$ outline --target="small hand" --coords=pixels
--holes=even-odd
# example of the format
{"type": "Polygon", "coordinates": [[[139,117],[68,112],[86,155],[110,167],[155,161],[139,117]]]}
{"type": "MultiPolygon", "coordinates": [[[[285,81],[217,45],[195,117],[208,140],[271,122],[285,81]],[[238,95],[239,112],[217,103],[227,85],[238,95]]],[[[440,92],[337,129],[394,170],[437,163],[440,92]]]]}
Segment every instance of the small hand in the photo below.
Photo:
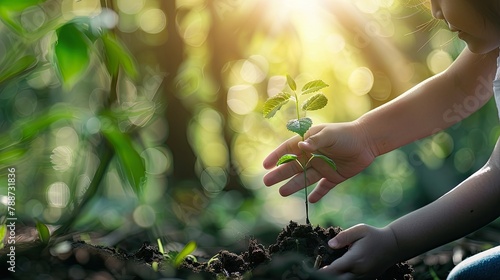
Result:
{"type": "Polygon", "coordinates": [[[304,152],[308,157],[310,153],[320,153],[328,157],[334,161],[337,167],[336,171],[332,170],[331,166],[319,159],[314,159],[311,164],[307,172],[307,181],[308,185],[318,182],[317,186],[311,193],[308,200],[313,203],[319,200],[338,184],[355,175],[371,164],[376,155],[372,151],[370,144],[362,128],[355,122],[350,123],[330,124],[319,125],[311,127],[305,136],[306,140],[301,143],[299,136],[291,138],[283,143],[265,158],[263,164],[266,169],[275,168],[264,176],[264,182],[268,187],[289,178],[292,178],[280,188],[280,195],[287,196],[294,193],[304,188],[304,181],[302,173],[302,169],[297,163],[291,162],[274,168],[279,158],[283,155],[289,153],[298,155],[300,160],[304,152]]]}
{"type": "Polygon", "coordinates": [[[362,224],[360,224],[343,231],[329,241],[329,246],[335,249],[349,247],[348,251],[340,258],[334,261],[332,264],[321,269],[322,272],[338,276],[334,279],[373,279],[380,275],[392,265],[396,263],[397,253],[397,242],[390,228],[377,228],[362,224]]]}

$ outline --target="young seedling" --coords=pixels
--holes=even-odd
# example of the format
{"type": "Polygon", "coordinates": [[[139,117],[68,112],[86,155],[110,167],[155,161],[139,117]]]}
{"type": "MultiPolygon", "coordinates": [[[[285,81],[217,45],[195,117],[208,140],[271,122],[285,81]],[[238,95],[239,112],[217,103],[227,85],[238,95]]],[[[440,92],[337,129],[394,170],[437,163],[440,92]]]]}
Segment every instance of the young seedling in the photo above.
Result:
{"type": "MultiPolygon", "coordinates": [[[[284,91],[268,99],[264,105],[263,114],[265,118],[271,118],[286,104],[291,100],[295,103],[296,119],[289,120],[286,125],[287,129],[299,135],[304,142],[304,136],[312,125],[312,120],[305,115],[307,111],[319,110],[327,105],[328,100],[324,94],[318,91],[329,86],[321,80],[314,80],[305,84],[299,92],[295,81],[291,76],[287,75],[287,83],[292,93],[284,91]],[[314,94],[301,103],[299,98],[313,93],[314,94]]],[[[303,171],[304,179],[305,205],[306,219],[306,223],[310,225],[309,216],[309,212],[307,184],[307,169],[313,159],[318,158],[324,161],[336,171],[336,166],[333,160],[321,154],[312,153],[308,158],[306,153],[302,152],[303,161],[299,160],[299,155],[291,154],[285,154],[277,161],[277,166],[293,161],[297,162],[303,171]]]]}

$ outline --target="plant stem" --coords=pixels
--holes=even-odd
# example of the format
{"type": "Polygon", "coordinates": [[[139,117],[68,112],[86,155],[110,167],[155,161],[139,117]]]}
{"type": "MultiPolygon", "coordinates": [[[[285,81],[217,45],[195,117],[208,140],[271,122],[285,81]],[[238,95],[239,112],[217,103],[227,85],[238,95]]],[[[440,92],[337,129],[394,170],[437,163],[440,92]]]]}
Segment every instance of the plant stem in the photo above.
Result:
{"type": "Polygon", "coordinates": [[[304,180],[304,184],[305,198],[305,202],[306,220],[306,224],[309,225],[310,225],[308,209],[308,199],[307,182],[307,175],[306,170],[307,166],[304,166],[303,168],[304,180]]]}
{"type": "Polygon", "coordinates": [[[114,155],[114,149],[108,145],[110,144],[106,140],[102,140],[99,151],[101,154],[100,162],[98,167],[91,182],[84,195],[80,203],[76,205],[67,221],[58,229],[54,233],[55,236],[62,235],[66,234],[69,230],[71,230],[75,223],[82,210],[95,195],[109,165],[114,155]]]}

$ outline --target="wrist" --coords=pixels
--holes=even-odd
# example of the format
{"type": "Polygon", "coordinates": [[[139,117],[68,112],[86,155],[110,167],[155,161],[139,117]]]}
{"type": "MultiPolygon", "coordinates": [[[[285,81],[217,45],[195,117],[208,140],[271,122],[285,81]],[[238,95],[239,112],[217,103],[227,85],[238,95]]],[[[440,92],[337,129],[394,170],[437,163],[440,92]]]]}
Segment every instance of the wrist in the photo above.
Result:
{"type": "Polygon", "coordinates": [[[359,133],[358,133],[362,138],[362,140],[374,158],[375,158],[384,153],[386,152],[382,152],[376,140],[375,139],[376,137],[370,133],[369,125],[365,120],[364,118],[358,118],[358,119],[352,122],[355,129],[359,131],[359,133]]]}

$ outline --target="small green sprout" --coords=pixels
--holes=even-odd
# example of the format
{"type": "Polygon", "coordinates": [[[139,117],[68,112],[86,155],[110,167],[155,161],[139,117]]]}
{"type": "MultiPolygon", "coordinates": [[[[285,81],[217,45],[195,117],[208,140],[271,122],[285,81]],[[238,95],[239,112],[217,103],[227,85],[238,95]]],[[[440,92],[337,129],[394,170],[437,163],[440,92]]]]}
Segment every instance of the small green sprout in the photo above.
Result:
{"type": "MultiPolygon", "coordinates": [[[[284,91],[268,99],[264,105],[263,114],[265,118],[271,118],[286,104],[291,100],[295,103],[296,119],[289,120],[286,125],[287,129],[299,135],[304,142],[306,133],[312,125],[312,120],[305,116],[307,111],[319,110],[326,106],[328,102],[327,97],[319,91],[329,86],[321,80],[314,80],[305,84],[298,93],[295,80],[291,76],[287,75],[287,83],[292,93],[284,91]],[[300,105],[300,97],[311,94],[316,93],[304,101],[300,105]]],[[[277,161],[277,166],[293,161],[297,162],[303,171],[304,177],[305,202],[306,208],[306,223],[310,225],[309,216],[307,181],[307,169],[314,158],[318,158],[324,161],[336,171],[336,166],[333,160],[323,155],[312,153],[305,162],[301,162],[298,155],[292,154],[285,154],[277,161]]],[[[305,152],[303,152],[303,157],[306,158],[305,152]]]]}
{"type": "Polygon", "coordinates": [[[4,240],[7,235],[7,228],[6,224],[2,224],[1,226],[0,224],[0,249],[3,249],[4,247],[4,240]]]}
{"type": "Polygon", "coordinates": [[[47,226],[43,223],[37,220],[36,227],[38,234],[38,236],[41,242],[45,244],[48,244],[49,241],[51,236],[50,237],[50,232],[47,226]]]}
{"type": "Polygon", "coordinates": [[[164,248],[160,239],[159,237],[157,240],[158,246],[160,253],[164,256],[166,260],[170,262],[177,268],[180,266],[185,259],[190,259],[194,261],[197,261],[196,257],[190,254],[195,251],[197,246],[196,242],[192,241],[188,242],[183,248],[180,252],[175,251],[165,252],[164,248]]]}

